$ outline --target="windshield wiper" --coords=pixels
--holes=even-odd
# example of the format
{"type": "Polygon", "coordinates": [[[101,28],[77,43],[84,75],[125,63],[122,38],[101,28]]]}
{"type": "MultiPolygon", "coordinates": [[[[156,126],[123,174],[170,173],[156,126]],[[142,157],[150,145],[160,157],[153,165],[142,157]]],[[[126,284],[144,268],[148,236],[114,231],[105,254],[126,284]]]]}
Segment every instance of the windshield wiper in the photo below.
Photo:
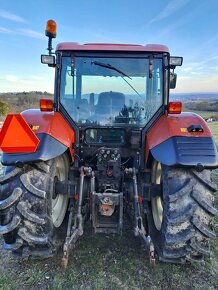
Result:
{"type": "Polygon", "coordinates": [[[122,75],[129,78],[129,79],[133,79],[131,77],[126,74],[122,71],[115,67],[109,64],[102,63],[97,61],[94,61],[90,63],[103,67],[116,71],[122,75]]]}
{"type": "Polygon", "coordinates": [[[102,63],[97,61],[92,61],[91,64],[95,64],[95,65],[110,69],[116,71],[121,74],[121,75],[123,79],[137,94],[139,96],[142,98],[142,97],[138,92],[124,77],[124,76],[132,80],[133,79],[122,71],[115,67],[109,64],[102,63]]]}

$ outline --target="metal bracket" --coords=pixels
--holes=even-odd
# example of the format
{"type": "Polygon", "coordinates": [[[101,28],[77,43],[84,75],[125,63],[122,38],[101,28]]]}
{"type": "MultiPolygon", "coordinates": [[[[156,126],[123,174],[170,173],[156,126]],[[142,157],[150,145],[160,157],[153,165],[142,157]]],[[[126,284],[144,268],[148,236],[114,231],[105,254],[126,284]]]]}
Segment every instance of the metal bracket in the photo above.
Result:
{"type": "Polygon", "coordinates": [[[147,183],[143,184],[143,196],[145,200],[151,200],[151,197],[161,196],[162,190],[161,191],[161,186],[160,184],[156,184],[147,183]]]}
{"type": "MultiPolygon", "coordinates": [[[[139,236],[142,240],[146,247],[149,251],[149,256],[150,264],[153,268],[155,265],[155,254],[154,245],[152,241],[150,236],[147,236],[146,238],[146,232],[145,228],[143,224],[143,220],[139,203],[138,188],[137,183],[137,179],[136,172],[135,168],[131,168],[125,171],[128,173],[132,175],[133,184],[134,198],[134,208],[135,222],[135,226],[134,230],[135,236],[139,236]]],[[[155,191],[156,187],[149,186],[149,189],[153,188],[155,191]]]]}
{"type": "Polygon", "coordinates": [[[68,180],[62,181],[61,181],[57,179],[55,182],[55,191],[54,189],[55,194],[69,195],[67,196],[72,197],[75,195],[76,189],[76,183],[77,182],[68,180]]]}
{"type": "Polygon", "coordinates": [[[150,236],[147,236],[147,240],[149,249],[149,256],[150,264],[153,268],[156,264],[155,252],[154,245],[150,236]]]}
{"type": "Polygon", "coordinates": [[[73,204],[71,204],[69,217],[68,221],[67,234],[64,245],[63,250],[64,256],[63,254],[62,263],[62,264],[65,270],[68,264],[68,260],[70,251],[74,246],[79,237],[83,235],[83,228],[84,218],[82,215],[83,189],[85,175],[90,176],[91,168],[83,167],[81,167],[80,172],[80,180],[79,193],[78,202],[77,213],[75,216],[74,224],[72,228],[73,210],[73,204]]]}

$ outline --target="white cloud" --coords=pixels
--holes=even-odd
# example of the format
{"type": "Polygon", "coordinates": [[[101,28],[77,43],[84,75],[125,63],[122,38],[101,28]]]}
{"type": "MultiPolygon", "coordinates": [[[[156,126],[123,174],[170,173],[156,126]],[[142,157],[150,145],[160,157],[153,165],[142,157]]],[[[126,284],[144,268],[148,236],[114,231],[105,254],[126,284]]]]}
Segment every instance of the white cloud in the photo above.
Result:
{"type": "Polygon", "coordinates": [[[205,73],[205,67],[201,65],[200,66],[200,62],[197,66],[193,65],[194,66],[186,66],[180,69],[181,73],[187,73],[196,74],[200,74],[205,73]]]}
{"type": "Polygon", "coordinates": [[[209,76],[181,76],[183,77],[178,76],[177,83],[177,88],[171,92],[187,93],[194,92],[218,92],[218,76],[211,76],[207,75],[209,76]]]}
{"type": "Polygon", "coordinates": [[[11,21],[23,23],[26,22],[23,18],[17,15],[10,12],[4,10],[0,10],[0,17],[11,21]]]}
{"type": "Polygon", "coordinates": [[[43,81],[44,79],[44,77],[42,76],[32,76],[31,79],[34,80],[39,81],[43,81]]]}
{"type": "Polygon", "coordinates": [[[21,35],[28,37],[34,38],[37,39],[43,39],[45,38],[43,33],[38,32],[30,29],[27,29],[21,28],[13,31],[7,28],[3,27],[0,26],[0,33],[8,34],[21,35]]]}
{"type": "Polygon", "coordinates": [[[37,75],[19,76],[10,74],[1,76],[0,79],[0,92],[13,92],[34,91],[42,91],[53,92],[54,86],[53,82],[54,78],[54,70],[48,70],[46,74],[42,73],[41,75],[37,75]]]}
{"type": "Polygon", "coordinates": [[[213,66],[215,67],[210,67],[210,69],[217,71],[218,71],[218,66],[213,66]]]}
{"type": "Polygon", "coordinates": [[[218,67],[218,57],[214,56],[214,57],[205,58],[202,60],[198,62],[187,62],[187,65],[184,64],[180,69],[179,67],[179,71],[178,75],[182,75],[181,76],[185,75],[189,74],[188,75],[192,74],[193,76],[196,75],[207,75],[212,77],[215,75],[217,75],[218,67]]]}
{"type": "Polygon", "coordinates": [[[43,33],[38,32],[30,29],[18,29],[18,34],[21,34],[28,37],[39,39],[43,39],[45,38],[43,33]]]}
{"type": "Polygon", "coordinates": [[[162,11],[150,21],[150,24],[161,20],[166,18],[170,16],[187,4],[190,0],[172,0],[172,1],[168,3],[162,11]]]}
{"type": "Polygon", "coordinates": [[[217,63],[218,65],[218,33],[216,33],[210,38],[205,38],[203,41],[197,42],[196,43],[187,53],[186,51],[187,55],[185,57],[187,61],[193,60],[192,61],[192,62],[195,61],[195,62],[200,60],[200,63],[204,65],[205,65],[205,69],[207,69],[212,65],[208,63],[210,62],[217,63]]]}
{"type": "Polygon", "coordinates": [[[0,27],[0,33],[11,33],[12,31],[4,27],[0,27]]]}
{"type": "Polygon", "coordinates": [[[14,75],[6,75],[5,78],[6,81],[13,82],[17,82],[18,81],[18,77],[14,75]]]}
{"type": "Polygon", "coordinates": [[[207,59],[207,61],[214,61],[218,60],[218,55],[214,56],[212,56],[207,59]]]}
{"type": "Polygon", "coordinates": [[[188,76],[178,76],[179,80],[179,81],[184,80],[189,80],[191,78],[188,76]]]}

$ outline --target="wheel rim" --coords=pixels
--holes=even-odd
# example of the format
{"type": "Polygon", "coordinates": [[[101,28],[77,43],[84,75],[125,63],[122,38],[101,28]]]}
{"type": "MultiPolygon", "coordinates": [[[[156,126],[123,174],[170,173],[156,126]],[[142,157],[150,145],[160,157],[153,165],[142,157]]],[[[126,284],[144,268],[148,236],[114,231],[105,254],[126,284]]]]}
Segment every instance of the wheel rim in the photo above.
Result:
{"type": "MultiPolygon", "coordinates": [[[[59,194],[57,193],[55,198],[52,198],[52,218],[53,224],[57,229],[61,225],[63,221],[67,210],[68,202],[68,196],[66,195],[59,194]]],[[[63,181],[67,179],[68,173],[68,164],[64,158],[62,157],[60,157],[57,162],[55,170],[55,177],[59,178],[58,179],[58,180],[63,181]]]]}
{"type": "MultiPolygon", "coordinates": [[[[163,217],[163,205],[161,196],[156,196],[151,199],[152,214],[154,223],[156,228],[159,231],[161,229],[163,217]]],[[[162,171],[161,168],[161,164],[157,162],[155,162],[153,166],[152,175],[152,183],[157,184],[161,184],[161,175],[162,171]]]]}

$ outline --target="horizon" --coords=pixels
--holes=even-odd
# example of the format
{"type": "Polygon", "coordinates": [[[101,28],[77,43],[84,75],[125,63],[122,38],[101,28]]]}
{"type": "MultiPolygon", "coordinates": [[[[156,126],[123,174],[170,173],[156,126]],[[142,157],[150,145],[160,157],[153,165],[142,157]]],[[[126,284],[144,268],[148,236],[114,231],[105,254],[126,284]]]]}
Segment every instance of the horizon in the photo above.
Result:
{"type": "Polygon", "coordinates": [[[183,66],[175,70],[178,76],[177,87],[171,93],[218,93],[218,24],[216,12],[218,8],[218,0],[211,0],[207,3],[203,0],[168,0],[164,1],[158,0],[151,3],[147,0],[137,0],[133,3],[129,0],[120,0],[118,5],[116,0],[111,0],[110,5],[103,1],[94,0],[90,3],[86,0],[82,0],[78,3],[73,3],[69,0],[65,0],[65,5],[61,5],[59,2],[38,0],[37,2],[30,1],[27,5],[27,1],[22,0],[14,3],[6,1],[1,3],[0,16],[0,38],[1,50],[0,93],[30,91],[46,91],[53,94],[54,86],[54,70],[40,63],[40,55],[46,53],[47,39],[44,34],[47,19],[54,19],[57,24],[57,37],[52,44],[55,48],[59,42],[98,43],[124,43],[135,44],[159,43],[168,46],[172,55],[184,57],[183,66]]]}
{"type": "MultiPolygon", "coordinates": [[[[173,92],[173,90],[170,90],[170,94],[169,95],[175,94],[176,95],[186,95],[190,94],[197,95],[217,95],[218,97],[218,91],[216,92],[183,92],[185,93],[181,92],[182,93],[178,92],[173,92]]],[[[0,95],[9,94],[19,94],[26,93],[24,94],[30,93],[34,93],[51,94],[55,94],[47,91],[30,90],[32,91],[22,91],[0,92],[0,95]]]]}

